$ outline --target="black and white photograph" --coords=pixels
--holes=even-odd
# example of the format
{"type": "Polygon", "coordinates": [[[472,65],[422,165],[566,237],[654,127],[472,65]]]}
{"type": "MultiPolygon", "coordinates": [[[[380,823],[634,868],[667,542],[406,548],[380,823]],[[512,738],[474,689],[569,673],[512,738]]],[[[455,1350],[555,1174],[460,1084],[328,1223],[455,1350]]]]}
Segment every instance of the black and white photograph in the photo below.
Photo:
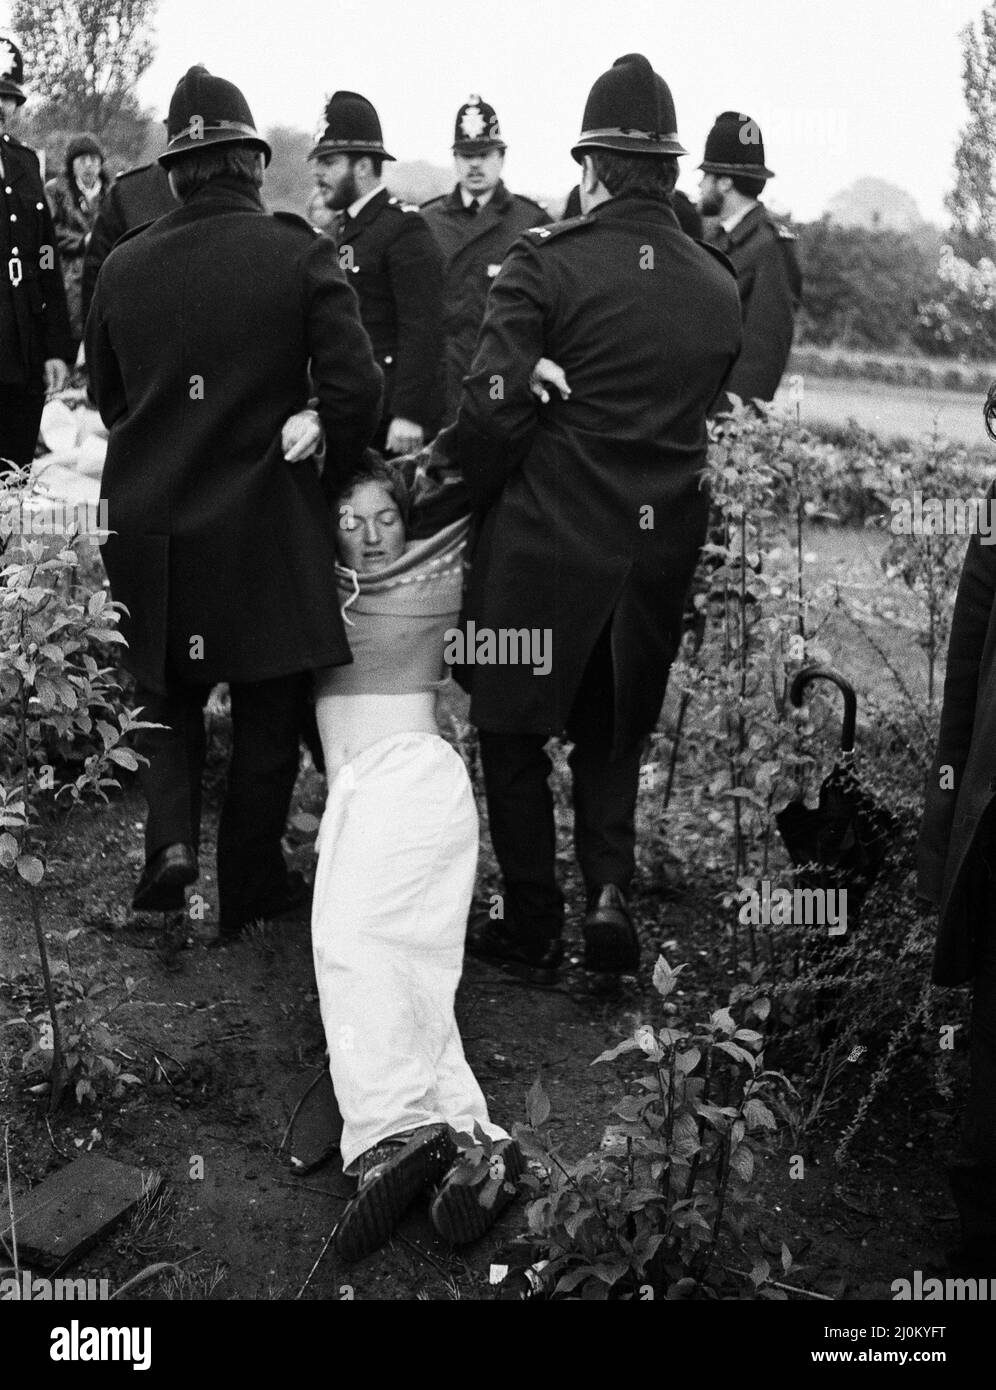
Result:
{"type": "Polygon", "coordinates": [[[664,1309],[643,1332],[728,1339],[772,1371],[833,1363],[971,1366],[996,1289],[996,0],[839,0],[833,5],[508,0],[487,9],[458,0],[0,0],[0,1298],[5,1339],[39,1369],[65,1361],[175,1375],[208,1317],[178,1305],[223,1304],[231,1374],[303,1303],[629,1301],[686,1305],[679,1323],[664,1309]]]}

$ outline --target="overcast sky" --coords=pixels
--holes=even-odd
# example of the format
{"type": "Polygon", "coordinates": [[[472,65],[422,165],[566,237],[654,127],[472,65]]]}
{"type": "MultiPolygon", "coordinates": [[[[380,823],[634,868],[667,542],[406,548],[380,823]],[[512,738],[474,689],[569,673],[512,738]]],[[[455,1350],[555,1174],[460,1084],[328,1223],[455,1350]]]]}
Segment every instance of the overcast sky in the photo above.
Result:
{"type": "MultiPolygon", "coordinates": [[[[364,92],[380,110],[387,149],[398,158],[448,163],[456,108],[474,91],[496,107],[508,147],[505,178],[513,189],[559,197],[577,180],[568,149],[579,131],[585,98],[593,80],[626,51],[643,51],[670,85],[676,101],[679,137],[688,150],[679,184],[694,195],[705,136],[717,112],[732,108],[755,117],[764,135],[768,165],[777,175],[768,192],[769,203],[804,220],[819,215],[830,197],[861,175],[881,176],[911,191],[924,215],[941,221],[958,129],[965,119],[961,90],[959,30],[982,12],[982,0],[852,0],[803,4],[793,0],[517,0],[267,0],[161,0],[158,22],[158,55],[139,90],[143,101],[164,115],[173,86],[186,67],[198,61],[243,87],[260,127],[281,123],[316,130],[325,96],[340,87],[364,92]]],[[[0,0],[0,21],[7,21],[10,6],[0,0]]]]}

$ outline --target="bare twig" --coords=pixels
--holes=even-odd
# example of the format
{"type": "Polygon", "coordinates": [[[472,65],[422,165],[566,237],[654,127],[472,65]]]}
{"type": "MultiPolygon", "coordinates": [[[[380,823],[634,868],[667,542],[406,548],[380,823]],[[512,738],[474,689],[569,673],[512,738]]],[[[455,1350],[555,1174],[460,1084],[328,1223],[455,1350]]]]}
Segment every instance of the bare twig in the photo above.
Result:
{"type": "Polygon", "coordinates": [[[339,1223],[337,1222],[333,1227],[305,1280],[295,1297],[295,1301],[301,1298],[323,1258],[336,1233],[339,1223]]]}

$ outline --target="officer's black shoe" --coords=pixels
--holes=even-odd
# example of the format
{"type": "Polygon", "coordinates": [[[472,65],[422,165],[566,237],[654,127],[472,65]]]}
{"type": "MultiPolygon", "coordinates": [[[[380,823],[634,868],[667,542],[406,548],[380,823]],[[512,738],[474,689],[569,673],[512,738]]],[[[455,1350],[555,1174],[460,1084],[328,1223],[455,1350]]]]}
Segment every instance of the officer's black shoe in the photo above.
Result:
{"type": "Polygon", "coordinates": [[[534,943],[527,943],[508,929],[503,921],[492,919],[487,908],[470,913],[465,948],[468,954],[500,966],[508,973],[530,984],[542,987],[552,986],[556,981],[558,968],[563,957],[563,944],[559,937],[540,938],[534,943]]]}
{"type": "Polygon", "coordinates": [[[640,945],[623,893],[618,886],[609,883],[590,892],[587,912],[583,922],[583,931],[585,946],[583,965],[586,970],[603,973],[632,974],[638,970],[640,959],[640,945]]]}
{"type": "Polygon", "coordinates": [[[175,843],[162,847],[146,865],[135,891],[132,904],[133,910],[166,912],[182,910],[184,906],[184,887],[196,881],[199,875],[197,855],[192,846],[186,843],[175,843]]]}

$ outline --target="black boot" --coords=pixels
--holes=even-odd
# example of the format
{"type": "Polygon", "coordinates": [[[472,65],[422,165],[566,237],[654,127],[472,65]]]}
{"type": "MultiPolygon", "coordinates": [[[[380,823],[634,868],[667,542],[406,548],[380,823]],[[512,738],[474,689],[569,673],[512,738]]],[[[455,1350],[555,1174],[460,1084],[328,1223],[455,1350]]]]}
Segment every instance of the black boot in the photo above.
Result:
{"type": "Polygon", "coordinates": [[[544,987],[555,985],[558,969],[563,957],[563,944],[559,936],[539,937],[528,937],[512,929],[505,921],[492,919],[488,908],[472,911],[469,919],[465,947],[467,954],[500,966],[507,972],[529,984],[544,987]]]}
{"type": "Polygon", "coordinates": [[[639,969],[640,957],[639,942],[623,892],[617,885],[610,884],[594,888],[589,895],[587,912],[583,924],[585,948],[583,967],[592,972],[633,974],[639,969]]]}
{"type": "Polygon", "coordinates": [[[163,846],[146,865],[135,891],[132,906],[135,911],[178,911],[184,908],[184,888],[198,879],[199,869],[196,852],[190,844],[178,843],[163,846]]]}

